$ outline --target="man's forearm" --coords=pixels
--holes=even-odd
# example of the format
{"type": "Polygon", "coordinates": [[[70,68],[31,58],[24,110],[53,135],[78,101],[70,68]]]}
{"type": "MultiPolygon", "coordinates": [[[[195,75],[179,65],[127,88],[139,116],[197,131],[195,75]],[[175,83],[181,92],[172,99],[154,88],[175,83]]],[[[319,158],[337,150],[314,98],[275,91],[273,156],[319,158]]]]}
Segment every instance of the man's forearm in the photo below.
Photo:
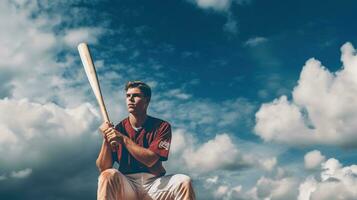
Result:
{"type": "Polygon", "coordinates": [[[160,157],[150,150],[142,147],[138,145],[129,138],[127,136],[123,136],[123,143],[131,155],[137,160],[149,167],[153,166],[159,159],[159,158],[160,157]]]}
{"type": "Polygon", "coordinates": [[[96,164],[100,172],[101,172],[112,167],[113,165],[112,154],[110,145],[103,139],[102,147],[101,148],[100,152],[96,161],[96,164]]]}

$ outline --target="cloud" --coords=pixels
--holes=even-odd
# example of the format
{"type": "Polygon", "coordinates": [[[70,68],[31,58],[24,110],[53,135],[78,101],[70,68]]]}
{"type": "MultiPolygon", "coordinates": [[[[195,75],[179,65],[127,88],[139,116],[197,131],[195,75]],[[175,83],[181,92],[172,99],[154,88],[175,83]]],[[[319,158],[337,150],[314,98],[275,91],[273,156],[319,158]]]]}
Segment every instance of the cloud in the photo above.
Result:
{"type": "Polygon", "coordinates": [[[224,185],[223,186],[219,186],[217,190],[215,191],[214,196],[217,198],[221,198],[226,195],[229,190],[229,187],[224,185]]]}
{"type": "Polygon", "coordinates": [[[96,44],[98,41],[98,37],[103,33],[103,29],[94,27],[82,27],[75,29],[67,30],[64,36],[64,41],[68,46],[72,47],[76,47],[79,43],[84,42],[86,42],[92,44],[96,44]]]}
{"type": "Polygon", "coordinates": [[[151,113],[165,119],[171,119],[176,128],[184,128],[187,130],[203,132],[202,133],[207,136],[212,136],[219,131],[226,130],[233,127],[245,127],[253,126],[253,118],[251,118],[252,114],[256,108],[254,104],[244,99],[240,98],[219,102],[215,102],[205,99],[198,99],[190,98],[190,101],[184,100],[192,95],[175,89],[170,91],[162,90],[159,92],[166,94],[173,93],[177,95],[170,95],[170,99],[154,95],[152,103],[149,108],[151,113]],[[175,112],[166,112],[169,110],[175,110],[175,112]],[[225,113],[224,115],[220,115],[219,113],[225,113]],[[215,124],[215,127],[210,125],[215,124]]]}
{"type": "Polygon", "coordinates": [[[229,10],[232,4],[235,3],[239,4],[240,5],[248,4],[252,1],[250,0],[188,0],[191,2],[197,5],[199,8],[204,9],[211,9],[219,12],[223,12],[229,10]]]}
{"type": "MultiPolygon", "coordinates": [[[[187,173],[195,175],[208,175],[208,174],[220,171],[225,172],[232,172],[248,168],[253,168],[262,169],[265,171],[273,171],[277,164],[277,159],[272,155],[276,154],[268,151],[263,152],[258,148],[258,144],[250,144],[238,143],[229,135],[225,133],[216,135],[205,142],[200,142],[198,138],[194,137],[195,134],[187,132],[185,129],[177,129],[173,131],[172,145],[170,151],[170,162],[167,163],[169,169],[173,171],[187,172],[187,173]],[[241,150],[247,149],[251,149],[255,147],[255,150],[250,152],[241,150]]],[[[218,179],[218,175],[213,177],[209,176],[205,181],[209,184],[217,183],[218,179]]]]}
{"type": "Polygon", "coordinates": [[[255,38],[251,38],[247,40],[244,44],[246,45],[244,46],[253,47],[257,46],[268,41],[268,39],[264,37],[253,37],[255,38]]]}
{"type": "Polygon", "coordinates": [[[168,90],[167,96],[170,97],[174,97],[179,99],[186,100],[190,99],[191,95],[183,92],[179,89],[173,89],[169,91],[168,90]]]}
{"type": "Polygon", "coordinates": [[[307,153],[304,157],[304,164],[306,169],[315,169],[319,167],[324,160],[325,162],[325,156],[322,155],[320,151],[316,150],[315,150],[307,153]]]}
{"type": "Polygon", "coordinates": [[[0,181],[6,180],[8,178],[4,175],[0,175],[0,181]]]}
{"type": "Polygon", "coordinates": [[[3,99],[0,102],[0,131],[2,134],[0,141],[0,160],[5,161],[9,164],[16,164],[19,157],[24,157],[21,155],[28,155],[21,161],[34,163],[45,157],[47,152],[41,149],[44,148],[48,145],[67,141],[90,131],[94,122],[98,120],[98,114],[90,104],[86,103],[71,109],[59,107],[58,105],[51,103],[42,104],[30,102],[26,99],[19,100],[3,99]],[[27,149],[31,149],[30,153],[27,149]]]}
{"type": "Polygon", "coordinates": [[[320,181],[312,176],[309,176],[304,182],[300,184],[298,200],[321,200],[338,199],[351,200],[357,198],[357,193],[356,189],[357,185],[357,165],[353,165],[345,167],[337,160],[332,157],[322,164],[321,168],[320,181]]]}
{"type": "Polygon", "coordinates": [[[227,18],[227,22],[224,24],[223,29],[225,31],[232,34],[237,34],[238,32],[238,27],[237,22],[233,17],[231,13],[229,13],[227,18]]]}
{"type": "Polygon", "coordinates": [[[256,120],[255,133],[266,141],[278,142],[293,145],[310,145],[319,144],[346,147],[357,147],[357,136],[355,133],[357,129],[357,105],[353,102],[357,102],[357,82],[355,78],[357,75],[357,58],[354,47],[349,43],[345,43],[341,48],[342,54],[341,59],[343,63],[342,69],[335,73],[330,72],[318,61],[314,59],[309,59],[304,66],[299,79],[298,84],[294,89],[292,95],[293,99],[289,102],[286,96],[282,96],[270,103],[263,104],[256,114],[256,120]]]}
{"type": "Polygon", "coordinates": [[[212,172],[218,170],[232,170],[243,167],[248,164],[243,159],[238,149],[234,144],[231,138],[226,134],[221,134],[210,140],[205,143],[201,144],[195,139],[194,140],[192,134],[186,133],[183,129],[179,129],[174,131],[173,136],[173,141],[171,149],[171,156],[175,158],[171,161],[170,165],[178,166],[182,166],[180,163],[184,164],[189,172],[204,173],[212,172]],[[177,157],[180,159],[175,159],[177,157]]]}
{"type": "Polygon", "coordinates": [[[230,137],[226,133],[221,135],[217,135],[214,139],[210,140],[201,146],[199,148],[184,152],[184,158],[189,168],[194,169],[199,169],[203,172],[214,171],[214,170],[223,169],[237,168],[244,163],[242,163],[242,159],[237,148],[233,143],[230,137]]]}
{"type": "Polygon", "coordinates": [[[259,199],[263,199],[280,200],[293,199],[297,196],[297,192],[296,188],[298,184],[297,180],[296,179],[291,177],[287,177],[280,179],[276,180],[269,178],[265,177],[261,177],[257,182],[257,183],[254,190],[256,191],[256,195],[259,199]]]}
{"type": "Polygon", "coordinates": [[[49,197],[54,195],[58,198],[63,197],[70,198],[74,198],[73,190],[88,191],[84,196],[93,195],[90,191],[95,189],[95,180],[97,175],[95,167],[96,149],[99,149],[100,141],[100,135],[96,132],[99,121],[99,117],[97,111],[88,103],[84,103],[78,107],[70,108],[64,108],[52,103],[40,104],[26,100],[2,99],[0,102],[0,131],[2,135],[0,138],[0,160],[2,173],[3,173],[0,184],[0,193],[4,194],[13,195],[17,194],[16,191],[22,191],[18,198],[13,197],[10,199],[23,199],[21,195],[25,195],[30,199],[37,199],[44,196],[49,197]],[[33,188],[42,188],[43,194],[33,192],[33,188]],[[84,181],[90,181],[85,184],[78,184],[84,181]],[[18,180],[13,184],[12,183],[15,178],[18,180]],[[24,170],[15,171],[12,169],[20,169],[24,170]],[[30,184],[32,189],[27,189],[30,184]],[[82,181],[75,181],[79,179],[82,181]]]}
{"type": "Polygon", "coordinates": [[[13,178],[25,178],[29,176],[32,172],[32,169],[28,168],[18,171],[14,171],[10,173],[12,174],[10,176],[13,178]]]}
{"type": "Polygon", "coordinates": [[[275,178],[270,178],[265,176],[261,176],[257,181],[255,185],[251,188],[247,190],[243,190],[243,187],[240,185],[234,186],[226,186],[224,185],[219,187],[215,192],[217,199],[233,200],[237,199],[238,200],[279,200],[296,199],[298,192],[297,188],[299,183],[297,178],[291,177],[284,177],[279,179],[275,178]],[[224,194],[219,191],[224,191],[224,194]]]}
{"type": "Polygon", "coordinates": [[[277,158],[275,157],[272,158],[263,160],[261,160],[261,164],[264,170],[265,169],[267,171],[272,171],[275,167],[277,164],[277,158]]]}
{"type": "Polygon", "coordinates": [[[200,8],[205,9],[212,9],[218,11],[225,11],[230,8],[231,4],[232,4],[232,0],[195,0],[196,5],[200,8]]]}
{"type": "Polygon", "coordinates": [[[223,30],[231,34],[236,34],[238,33],[238,29],[237,20],[234,19],[231,9],[232,4],[235,3],[239,5],[246,5],[251,3],[251,0],[186,0],[196,5],[199,8],[205,10],[212,10],[219,13],[223,13],[225,14],[227,18],[227,22],[223,25],[223,30]]]}

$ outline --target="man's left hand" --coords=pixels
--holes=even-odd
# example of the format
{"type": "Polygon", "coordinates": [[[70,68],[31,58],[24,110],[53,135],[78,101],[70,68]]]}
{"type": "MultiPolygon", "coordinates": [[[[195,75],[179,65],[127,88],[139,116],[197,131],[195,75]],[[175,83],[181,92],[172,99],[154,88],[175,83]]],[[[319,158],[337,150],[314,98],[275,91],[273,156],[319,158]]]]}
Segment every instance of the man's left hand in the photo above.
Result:
{"type": "Polygon", "coordinates": [[[125,136],[115,129],[116,128],[111,127],[106,130],[105,131],[104,133],[108,142],[111,143],[113,141],[115,141],[120,144],[123,144],[123,141],[125,136]]]}

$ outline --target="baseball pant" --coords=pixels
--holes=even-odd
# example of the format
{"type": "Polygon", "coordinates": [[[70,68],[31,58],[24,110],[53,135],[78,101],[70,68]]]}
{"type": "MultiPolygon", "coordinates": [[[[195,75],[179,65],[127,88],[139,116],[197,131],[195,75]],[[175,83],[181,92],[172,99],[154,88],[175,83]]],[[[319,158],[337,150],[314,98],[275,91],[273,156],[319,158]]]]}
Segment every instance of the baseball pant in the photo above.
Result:
{"type": "Polygon", "coordinates": [[[190,177],[182,174],[167,175],[160,177],[156,177],[149,173],[139,173],[124,175],[116,169],[112,168],[102,172],[99,177],[98,184],[97,199],[100,200],[194,200],[195,196],[190,177]]]}

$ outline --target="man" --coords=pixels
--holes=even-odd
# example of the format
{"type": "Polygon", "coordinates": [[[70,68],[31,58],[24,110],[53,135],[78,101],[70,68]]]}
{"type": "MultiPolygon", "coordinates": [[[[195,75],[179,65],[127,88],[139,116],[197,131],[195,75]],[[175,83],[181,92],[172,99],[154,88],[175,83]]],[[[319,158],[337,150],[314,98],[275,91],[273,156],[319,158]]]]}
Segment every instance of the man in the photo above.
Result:
{"type": "Polygon", "coordinates": [[[182,174],[170,175],[164,176],[166,172],[161,161],[166,161],[168,157],[171,140],[171,125],[167,122],[147,115],[147,110],[151,96],[151,90],[148,85],[140,81],[128,82],[125,88],[126,94],[126,102],[129,116],[114,127],[111,123],[104,123],[99,127],[103,135],[103,141],[101,149],[96,162],[98,168],[101,173],[99,177],[98,186],[98,192],[97,196],[98,200],[140,200],[144,199],[165,200],[188,200],[195,199],[195,195],[192,186],[191,179],[187,176],[182,174]],[[119,170],[112,168],[115,161],[119,162],[119,170]]]}

